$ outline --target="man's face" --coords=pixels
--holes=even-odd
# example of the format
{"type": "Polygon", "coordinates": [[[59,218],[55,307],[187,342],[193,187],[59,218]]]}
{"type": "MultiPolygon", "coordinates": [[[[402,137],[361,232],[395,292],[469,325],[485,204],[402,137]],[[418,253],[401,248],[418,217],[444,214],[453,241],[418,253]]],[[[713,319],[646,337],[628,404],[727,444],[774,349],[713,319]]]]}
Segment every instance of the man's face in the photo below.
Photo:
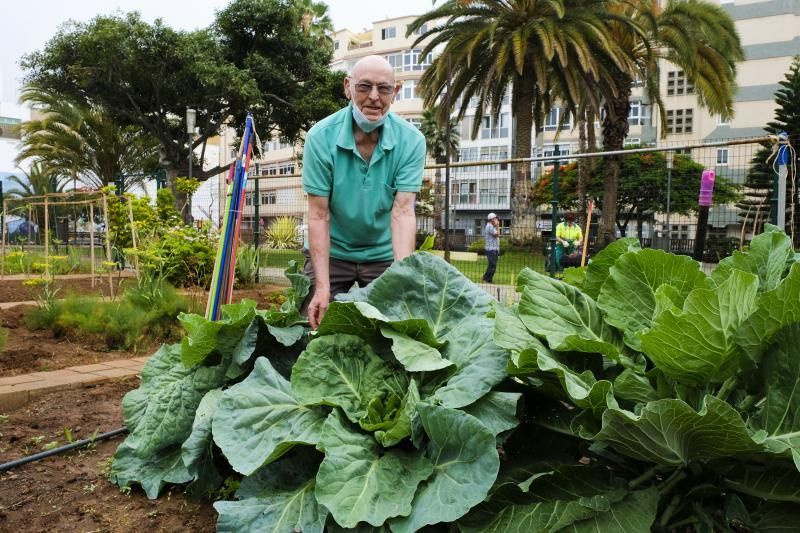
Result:
{"type": "Polygon", "coordinates": [[[388,113],[394,98],[400,87],[400,83],[396,83],[392,72],[386,68],[382,68],[378,65],[367,65],[354,72],[352,76],[345,78],[345,93],[369,120],[374,121],[388,113]]]}

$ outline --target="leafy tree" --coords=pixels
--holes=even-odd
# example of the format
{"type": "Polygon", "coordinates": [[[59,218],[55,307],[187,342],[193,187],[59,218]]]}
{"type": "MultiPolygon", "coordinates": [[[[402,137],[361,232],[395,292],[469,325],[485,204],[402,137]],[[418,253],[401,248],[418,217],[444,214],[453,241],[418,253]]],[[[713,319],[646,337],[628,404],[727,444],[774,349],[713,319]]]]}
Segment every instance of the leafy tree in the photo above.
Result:
{"type": "MultiPolygon", "coordinates": [[[[72,22],[63,27],[47,44],[43,50],[26,56],[21,63],[27,72],[26,81],[75,103],[99,105],[122,123],[139,127],[158,141],[160,165],[166,169],[168,185],[174,188],[175,177],[186,174],[189,154],[199,149],[199,159],[203,162],[208,139],[219,134],[224,126],[241,127],[246,112],[252,112],[261,135],[266,137],[276,130],[289,139],[295,139],[301,131],[343,104],[343,89],[335,86],[328,68],[330,49],[319,46],[317,39],[303,30],[300,7],[278,0],[236,0],[218,14],[211,28],[182,33],[167,27],[160,19],[150,25],[135,13],[118,16],[100,16],[88,22],[72,22]],[[188,106],[197,110],[196,124],[200,132],[191,142],[191,152],[186,132],[185,111],[188,106]],[[320,92],[330,89],[327,98],[319,98],[320,92]]],[[[195,165],[194,176],[202,180],[220,173],[224,167],[195,165]]]]}
{"type": "Polygon", "coordinates": [[[22,146],[16,162],[30,159],[41,163],[47,174],[76,179],[93,188],[98,189],[113,182],[118,175],[136,173],[154,169],[157,164],[157,145],[151,136],[143,135],[141,129],[131,126],[120,126],[116,120],[99,107],[85,107],[70,103],[59,96],[29,85],[23,92],[21,100],[37,108],[42,117],[21,124],[22,146]]]}
{"type": "MultiPolygon", "coordinates": [[[[616,228],[624,235],[630,222],[636,220],[638,235],[642,237],[642,222],[652,218],[653,213],[666,213],[667,194],[667,177],[664,153],[659,152],[649,153],[636,153],[625,155],[620,168],[620,184],[615,214],[616,228]]],[[[676,154],[671,175],[670,213],[687,215],[698,211],[700,180],[704,167],[687,156],[676,154]]],[[[559,197],[561,208],[574,210],[578,204],[579,167],[575,164],[569,164],[559,170],[559,197]]],[[[723,176],[718,176],[715,182],[714,193],[714,204],[725,204],[734,202],[741,197],[737,187],[723,176]]],[[[601,161],[590,175],[587,184],[587,193],[596,203],[602,199],[604,191],[603,177],[606,171],[607,161],[601,161]]],[[[552,199],[552,174],[540,178],[535,187],[534,200],[535,205],[547,205],[552,199]]]]}
{"type": "MultiPolygon", "coordinates": [[[[718,6],[701,0],[672,0],[662,9],[659,3],[639,0],[613,5],[612,12],[621,19],[609,19],[609,28],[617,45],[630,52],[636,68],[627,69],[605,62],[603,66],[610,74],[601,78],[598,87],[605,100],[603,107],[605,114],[602,123],[604,151],[622,150],[629,128],[628,119],[630,108],[631,85],[637,73],[645,82],[645,92],[660,110],[662,123],[665,123],[664,107],[659,94],[659,60],[666,60],[683,70],[688,81],[693,83],[700,104],[713,113],[728,117],[732,115],[736,75],[736,63],[744,57],[734,22],[728,13],[718,6]],[[632,20],[636,24],[622,23],[624,19],[632,20]]],[[[604,189],[602,199],[602,216],[599,230],[601,242],[605,244],[613,240],[622,158],[618,156],[608,156],[605,162],[604,189]]]]}
{"type": "MultiPolygon", "coordinates": [[[[772,147],[766,146],[755,154],[746,178],[745,186],[747,190],[747,197],[738,205],[744,212],[740,215],[746,218],[744,223],[751,225],[755,223],[755,211],[760,210],[760,220],[764,221],[769,215],[775,172],[773,168],[775,161],[772,147]]],[[[775,94],[776,107],[774,120],[768,123],[765,129],[770,135],[777,135],[784,131],[788,133],[790,144],[795,147],[800,146],[800,55],[794,57],[784,80],[779,81],[781,88],[775,94]]],[[[791,194],[791,188],[786,197],[793,203],[794,219],[794,229],[792,233],[796,244],[800,227],[799,205],[796,194],[791,194]]],[[[787,217],[787,227],[791,225],[790,217],[787,217]]],[[[800,163],[800,158],[796,163],[800,163]]]]}
{"type": "MultiPolygon", "coordinates": [[[[606,2],[595,0],[550,0],[546,2],[481,0],[469,2],[449,0],[420,17],[407,27],[409,34],[433,23],[416,42],[427,42],[423,50],[423,56],[443,45],[443,50],[422,77],[420,87],[427,106],[434,105],[450,84],[452,95],[461,97],[458,120],[463,119],[474,96],[478,100],[471,134],[476,137],[484,114],[498,118],[505,97],[510,93],[512,110],[516,124],[514,157],[531,157],[533,123],[541,125],[555,95],[573,110],[589,93],[584,88],[598,83],[606,71],[600,67],[607,62],[626,72],[633,69],[624,50],[610,38],[606,21],[610,16],[606,2]]],[[[518,242],[530,238],[533,232],[533,213],[531,204],[530,169],[527,165],[516,166],[511,185],[512,221],[513,239],[518,242]]],[[[451,109],[441,109],[440,114],[449,116],[451,109]]],[[[628,24],[629,20],[624,18],[619,24],[628,24]]]]}

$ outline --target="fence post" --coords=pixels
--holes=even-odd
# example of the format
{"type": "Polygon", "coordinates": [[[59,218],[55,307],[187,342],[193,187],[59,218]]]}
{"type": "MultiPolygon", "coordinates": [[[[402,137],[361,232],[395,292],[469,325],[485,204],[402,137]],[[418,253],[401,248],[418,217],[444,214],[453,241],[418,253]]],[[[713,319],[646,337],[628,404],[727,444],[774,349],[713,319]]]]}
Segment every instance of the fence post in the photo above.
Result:
{"type": "MultiPolygon", "coordinates": [[[[558,182],[559,160],[554,158],[553,165],[552,190],[552,216],[550,242],[550,256],[549,273],[551,277],[554,277],[558,266],[556,263],[557,254],[556,249],[556,230],[558,211],[558,182]]],[[[559,147],[556,143],[554,147],[554,156],[559,157],[559,147]]]]}
{"type": "MultiPolygon", "coordinates": [[[[255,166],[254,201],[254,220],[253,241],[254,251],[257,258],[259,258],[260,235],[260,194],[259,165],[256,161],[255,166]]],[[[260,278],[260,265],[258,260],[256,262],[255,282],[259,284],[260,278]]]]}

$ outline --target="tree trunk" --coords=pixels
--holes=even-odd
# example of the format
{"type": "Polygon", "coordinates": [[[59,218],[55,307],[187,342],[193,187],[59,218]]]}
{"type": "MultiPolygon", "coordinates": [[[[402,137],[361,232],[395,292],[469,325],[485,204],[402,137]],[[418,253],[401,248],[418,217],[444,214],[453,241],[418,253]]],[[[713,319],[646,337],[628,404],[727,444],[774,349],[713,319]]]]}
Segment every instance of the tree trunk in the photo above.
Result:
{"type": "MultiPolygon", "coordinates": [[[[512,215],[511,239],[513,244],[518,245],[531,244],[534,233],[534,215],[532,205],[533,188],[531,181],[531,163],[517,163],[512,166],[511,174],[512,178],[510,192],[512,215]]],[[[534,93],[534,81],[531,76],[518,77],[514,80],[513,87],[516,105],[514,113],[516,119],[515,146],[514,158],[527,158],[531,156],[533,117],[532,109],[534,93]]]]}
{"type": "Polygon", "coordinates": [[[181,176],[183,169],[175,166],[165,153],[162,147],[160,155],[160,164],[165,170],[166,185],[171,191],[174,197],[175,207],[181,215],[184,224],[191,224],[191,214],[188,208],[184,208],[188,203],[188,199],[186,194],[178,191],[176,187],[176,179],[181,176]]]}
{"type": "MultiPolygon", "coordinates": [[[[618,69],[615,76],[618,97],[607,100],[604,107],[606,115],[603,121],[603,151],[615,151],[622,150],[624,142],[629,130],[628,117],[630,111],[631,77],[618,69]]],[[[615,221],[617,216],[619,175],[622,156],[618,155],[610,156],[605,156],[602,212],[598,234],[598,250],[602,249],[616,239],[616,226],[615,221]]]]}

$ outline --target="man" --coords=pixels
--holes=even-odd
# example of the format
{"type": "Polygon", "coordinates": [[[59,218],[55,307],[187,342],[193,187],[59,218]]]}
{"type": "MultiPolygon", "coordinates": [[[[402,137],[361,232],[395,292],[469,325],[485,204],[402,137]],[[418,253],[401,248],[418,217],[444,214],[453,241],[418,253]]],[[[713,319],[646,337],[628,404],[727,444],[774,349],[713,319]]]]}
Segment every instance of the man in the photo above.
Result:
{"type": "Polygon", "coordinates": [[[491,283],[495,272],[500,250],[499,241],[499,220],[496,214],[492,212],[487,217],[487,223],[484,229],[484,234],[485,252],[488,262],[487,268],[482,278],[484,282],[491,283]]]}
{"type": "Polygon", "coordinates": [[[312,280],[311,293],[306,301],[311,328],[317,328],[330,302],[336,294],[348,291],[354,283],[363,286],[377,278],[393,261],[405,258],[414,251],[416,230],[414,207],[415,194],[420,190],[425,160],[425,138],[416,128],[389,110],[401,84],[396,82],[393,67],[381,56],[368,56],[358,61],[344,83],[345,94],[350,101],[348,106],[321,121],[309,130],[304,147],[302,184],[308,198],[308,250],[305,272],[312,280]]]}
{"type": "Polygon", "coordinates": [[[576,217],[574,212],[565,213],[564,222],[559,223],[556,227],[556,264],[559,271],[563,270],[562,259],[565,255],[571,257],[569,261],[571,266],[575,266],[575,259],[579,260],[581,251],[580,248],[583,237],[581,228],[575,221],[576,217]]]}

